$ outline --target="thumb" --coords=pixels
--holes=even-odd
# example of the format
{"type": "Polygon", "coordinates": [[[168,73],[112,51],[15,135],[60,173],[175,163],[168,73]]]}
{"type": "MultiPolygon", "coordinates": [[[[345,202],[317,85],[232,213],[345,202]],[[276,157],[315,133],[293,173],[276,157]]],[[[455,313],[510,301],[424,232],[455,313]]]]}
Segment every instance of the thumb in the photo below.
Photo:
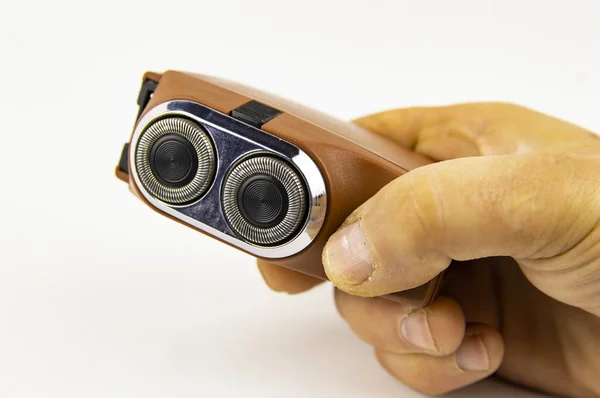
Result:
{"type": "MultiPolygon", "coordinates": [[[[600,237],[592,232],[600,219],[600,198],[598,194],[600,158],[547,152],[531,154],[465,158],[429,165],[412,171],[392,182],[353,213],[339,231],[332,235],[323,253],[323,262],[329,279],[340,289],[355,295],[376,296],[409,289],[423,284],[447,268],[452,260],[463,261],[492,256],[511,256],[527,269],[525,274],[538,288],[561,301],[580,306],[591,305],[589,297],[579,297],[592,289],[582,289],[582,284],[600,279],[600,237]],[[564,281],[566,271],[575,276],[571,285],[547,280],[549,270],[564,281]]],[[[600,309],[600,295],[594,294],[595,305],[600,309]]]]}

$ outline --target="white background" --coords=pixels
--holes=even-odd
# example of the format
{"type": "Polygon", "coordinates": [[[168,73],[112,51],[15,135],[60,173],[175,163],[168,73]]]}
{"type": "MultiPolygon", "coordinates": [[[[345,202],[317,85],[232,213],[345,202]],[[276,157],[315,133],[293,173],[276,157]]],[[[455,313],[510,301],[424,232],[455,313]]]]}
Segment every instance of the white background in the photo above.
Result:
{"type": "MultiPolygon", "coordinates": [[[[34,1],[0,0],[0,207],[0,397],[284,397],[418,397],[378,367],[370,348],[358,341],[335,312],[330,285],[296,298],[270,292],[262,283],[252,259],[155,214],[130,195],[125,185],[114,178],[113,169],[133,124],[141,75],[146,70],[178,69],[217,75],[265,89],[346,119],[393,107],[485,100],[502,100],[521,103],[600,132],[600,13],[598,1],[484,1],[480,0],[400,1],[217,1],[34,1]]],[[[453,395],[457,397],[493,396],[510,397],[529,395],[489,381],[453,395]]]]}

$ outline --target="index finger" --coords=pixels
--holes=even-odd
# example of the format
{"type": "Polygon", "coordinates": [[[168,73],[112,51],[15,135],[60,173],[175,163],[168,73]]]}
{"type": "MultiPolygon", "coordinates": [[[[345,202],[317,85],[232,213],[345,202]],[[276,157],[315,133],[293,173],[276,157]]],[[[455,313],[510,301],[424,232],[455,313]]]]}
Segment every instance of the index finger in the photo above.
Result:
{"type": "Polygon", "coordinates": [[[596,135],[576,125],[524,107],[507,103],[470,103],[439,107],[420,107],[391,110],[359,118],[355,122],[364,128],[386,137],[435,160],[445,160],[471,156],[509,154],[532,152],[571,145],[595,146],[596,151],[600,142],[596,135]]]}

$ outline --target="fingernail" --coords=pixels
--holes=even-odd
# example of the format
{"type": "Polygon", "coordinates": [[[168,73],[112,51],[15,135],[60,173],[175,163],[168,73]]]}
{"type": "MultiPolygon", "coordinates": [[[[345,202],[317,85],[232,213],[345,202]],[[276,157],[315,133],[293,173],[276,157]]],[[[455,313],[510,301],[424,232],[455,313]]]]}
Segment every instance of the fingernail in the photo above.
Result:
{"type": "Polygon", "coordinates": [[[484,371],[489,369],[489,358],[487,350],[482,340],[479,336],[468,336],[470,337],[465,337],[461,345],[456,352],[455,355],[457,365],[463,370],[468,371],[484,371]]]}
{"type": "Polygon", "coordinates": [[[371,274],[373,270],[373,262],[369,251],[364,241],[358,222],[356,222],[341,229],[333,235],[326,246],[324,258],[329,271],[335,273],[340,278],[346,282],[352,284],[357,284],[366,280],[371,274]]]}
{"type": "Polygon", "coordinates": [[[412,345],[427,351],[437,352],[438,350],[433,339],[429,325],[427,312],[423,310],[419,310],[410,314],[401,322],[400,331],[404,339],[412,345]]]}

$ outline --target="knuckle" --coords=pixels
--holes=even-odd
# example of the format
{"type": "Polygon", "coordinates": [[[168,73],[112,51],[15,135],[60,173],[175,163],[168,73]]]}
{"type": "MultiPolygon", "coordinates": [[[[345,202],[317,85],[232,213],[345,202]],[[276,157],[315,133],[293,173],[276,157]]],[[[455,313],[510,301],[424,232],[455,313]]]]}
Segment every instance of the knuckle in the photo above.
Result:
{"type": "Polygon", "coordinates": [[[450,392],[456,388],[451,388],[430,377],[417,376],[409,378],[403,378],[400,376],[391,373],[409,387],[418,392],[425,395],[432,396],[438,396],[446,394],[450,392]]]}
{"type": "Polygon", "coordinates": [[[442,381],[438,372],[430,368],[436,364],[428,364],[423,361],[423,357],[419,354],[407,354],[405,355],[395,354],[378,349],[375,350],[377,360],[386,371],[398,380],[410,388],[425,395],[436,396],[445,394],[463,386],[458,385],[447,379],[442,381]]]}
{"type": "Polygon", "coordinates": [[[445,229],[445,209],[443,195],[441,192],[441,186],[438,175],[433,168],[426,167],[413,174],[409,180],[406,189],[408,193],[407,199],[406,208],[412,210],[412,214],[416,222],[415,226],[420,228],[420,232],[424,235],[433,237],[437,241],[445,229]]]}
{"type": "Polygon", "coordinates": [[[558,152],[544,152],[535,154],[525,155],[523,163],[510,164],[507,173],[512,178],[505,184],[510,193],[498,203],[502,222],[515,238],[533,243],[522,248],[521,252],[512,254],[516,258],[543,258],[563,253],[579,241],[597,221],[597,217],[588,217],[595,213],[594,208],[598,206],[596,190],[596,184],[580,183],[591,178],[586,171],[586,166],[577,155],[558,152]],[[584,212],[588,215],[584,221],[581,216],[584,212]]]}

